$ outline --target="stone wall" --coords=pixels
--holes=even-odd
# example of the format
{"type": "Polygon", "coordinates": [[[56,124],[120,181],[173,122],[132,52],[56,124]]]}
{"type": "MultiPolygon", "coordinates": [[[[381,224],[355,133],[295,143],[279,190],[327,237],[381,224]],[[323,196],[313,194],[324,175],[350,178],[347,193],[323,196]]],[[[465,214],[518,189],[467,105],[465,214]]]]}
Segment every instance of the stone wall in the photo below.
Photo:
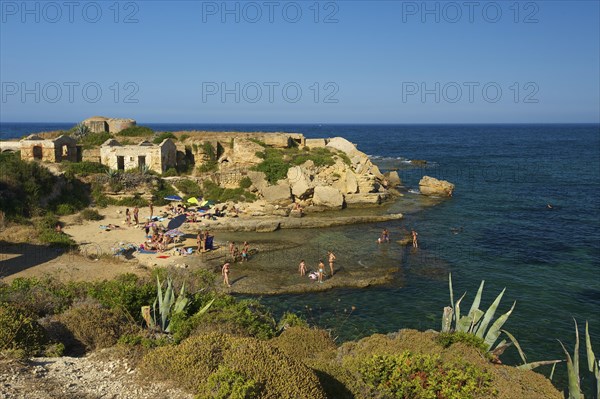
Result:
{"type": "Polygon", "coordinates": [[[155,145],[147,142],[136,145],[119,145],[113,140],[111,144],[104,144],[100,150],[100,162],[112,169],[119,170],[138,169],[142,164],[148,166],[149,169],[162,174],[167,168],[175,166],[177,161],[177,150],[175,145],[171,140],[167,139],[160,145],[155,145]],[[122,163],[118,162],[121,157],[122,163]]]}

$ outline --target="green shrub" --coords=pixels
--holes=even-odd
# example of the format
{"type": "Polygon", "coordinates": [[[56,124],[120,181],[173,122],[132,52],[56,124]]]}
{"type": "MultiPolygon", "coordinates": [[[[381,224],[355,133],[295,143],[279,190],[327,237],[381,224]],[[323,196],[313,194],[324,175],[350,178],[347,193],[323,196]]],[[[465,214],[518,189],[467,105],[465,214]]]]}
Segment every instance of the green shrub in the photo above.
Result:
{"type": "Polygon", "coordinates": [[[97,210],[88,208],[81,211],[81,217],[85,220],[98,221],[103,219],[104,217],[97,210]]]}
{"type": "Polygon", "coordinates": [[[142,319],[140,311],[141,307],[153,302],[156,295],[156,288],[155,283],[148,280],[144,280],[133,274],[125,274],[117,276],[114,280],[92,283],[88,290],[88,295],[97,300],[103,305],[111,309],[121,309],[138,321],[141,323],[142,319]]]}
{"type": "Polygon", "coordinates": [[[177,140],[177,138],[173,133],[169,132],[163,132],[159,134],[153,139],[153,143],[155,144],[159,144],[166,139],[170,138],[171,139],[175,141],[177,140]]]}
{"type": "Polygon", "coordinates": [[[85,290],[82,287],[83,283],[70,283],[66,284],[52,277],[37,278],[33,277],[31,278],[17,278],[12,281],[10,285],[0,286],[0,302],[11,303],[17,305],[29,314],[34,314],[40,317],[57,314],[67,309],[72,303],[75,298],[80,297],[85,290]]]}
{"type": "Polygon", "coordinates": [[[66,174],[74,176],[76,175],[81,176],[87,176],[93,174],[105,173],[109,168],[106,166],[96,162],[82,161],[84,162],[63,162],[60,164],[61,168],[66,174]]]}
{"type": "Polygon", "coordinates": [[[57,179],[49,170],[35,162],[30,162],[22,161],[17,153],[0,153],[0,163],[2,171],[0,174],[0,207],[3,211],[7,220],[16,220],[22,217],[28,218],[43,211],[40,206],[40,200],[48,195],[53,189],[56,183],[57,179]]]}
{"type": "Polygon", "coordinates": [[[128,128],[127,128],[119,132],[118,135],[124,137],[145,137],[152,136],[154,135],[154,131],[150,128],[142,126],[133,126],[128,128]]]}
{"type": "Polygon", "coordinates": [[[56,206],[55,211],[57,215],[68,215],[72,214],[76,212],[76,210],[74,206],[70,204],[58,204],[60,205],[56,206]]]}
{"type": "Polygon", "coordinates": [[[438,355],[419,355],[406,351],[400,355],[375,355],[362,364],[359,371],[363,381],[380,395],[384,397],[407,398],[416,398],[455,399],[477,397],[489,397],[494,395],[491,385],[491,375],[469,364],[453,364],[443,363],[438,355]]]}
{"type": "Polygon", "coordinates": [[[169,177],[178,176],[179,174],[176,168],[172,167],[170,167],[161,175],[164,177],[169,177]]]}
{"type": "Polygon", "coordinates": [[[221,187],[215,183],[209,180],[205,180],[203,183],[203,190],[204,198],[210,200],[217,202],[237,201],[240,202],[249,201],[253,201],[256,199],[256,195],[241,188],[231,189],[226,189],[221,187]]]}
{"type": "Polygon", "coordinates": [[[218,370],[209,377],[207,384],[203,387],[203,391],[198,396],[199,399],[250,399],[259,398],[262,391],[263,387],[255,381],[238,372],[227,367],[221,366],[218,370]]]}
{"type": "Polygon", "coordinates": [[[290,327],[285,330],[277,337],[271,340],[272,345],[283,351],[287,355],[299,361],[307,362],[305,360],[321,356],[328,352],[332,354],[336,352],[336,346],[327,331],[311,328],[297,326],[299,327],[290,327]]]}
{"type": "Polygon", "coordinates": [[[4,303],[0,303],[0,353],[11,356],[18,357],[26,357],[37,354],[41,351],[46,340],[43,328],[37,323],[34,317],[13,305],[4,303]]]}
{"type": "Polygon", "coordinates": [[[120,199],[113,204],[120,206],[133,207],[144,207],[148,206],[148,201],[143,198],[138,194],[136,194],[133,196],[125,197],[120,199]]]}
{"type": "MultiPolygon", "coordinates": [[[[203,395],[208,395],[219,381],[226,380],[242,389],[250,380],[255,387],[261,386],[260,397],[269,398],[301,398],[324,399],[325,395],[314,372],[305,365],[286,356],[267,342],[249,338],[241,338],[219,333],[190,337],[177,346],[158,348],[147,354],[141,362],[140,371],[145,375],[154,379],[168,380],[173,381],[181,387],[203,395]],[[218,373],[209,384],[209,379],[214,373],[218,373]]],[[[250,386],[246,386],[250,392],[250,386]]]]}
{"type": "MultiPolygon", "coordinates": [[[[188,318],[175,318],[172,322],[172,330],[176,341],[180,341],[191,335],[196,331],[219,331],[242,336],[248,336],[263,339],[268,339],[274,336],[276,332],[275,322],[269,310],[255,300],[237,300],[233,297],[228,295],[221,295],[216,297],[210,309],[205,314],[194,314],[188,318]]],[[[194,299],[199,304],[208,303],[212,296],[206,295],[194,299]]]]}
{"type": "Polygon", "coordinates": [[[88,303],[83,303],[72,307],[62,314],[58,316],[58,319],[80,344],[87,350],[92,350],[111,347],[117,343],[119,337],[130,328],[123,312],[115,309],[107,309],[98,304],[88,303]]]}
{"type": "Polygon", "coordinates": [[[180,137],[180,141],[182,141],[182,142],[188,139],[191,136],[188,134],[182,134],[180,137]]]}
{"type": "Polygon", "coordinates": [[[84,149],[89,149],[101,146],[105,142],[111,138],[113,138],[111,134],[107,132],[101,132],[97,133],[90,133],[78,141],[82,144],[84,149]]]}
{"type": "Polygon", "coordinates": [[[218,162],[215,160],[208,160],[210,161],[206,161],[201,165],[197,168],[199,173],[206,173],[213,172],[217,170],[218,170],[218,162]]]}
{"type": "Polygon", "coordinates": [[[461,342],[467,345],[475,348],[479,350],[487,357],[491,357],[488,351],[487,345],[485,343],[484,339],[477,337],[476,335],[464,332],[455,332],[451,333],[440,333],[435,339],[436,343],[437,342],[445,348],[447,348],[454,344],[454,343],[461,342]]]}
{"type": "Polygon", "coordinates": [[[152,197],[155,206],[161,206],[165,205],[170,202],[164,199],[166,196],[175,195],[177,194],[176,190],[165,180],[161,179],[158,184],[158,185],[154,191],[153,190],[152,197]]]}
{"type": "Polygon", "coordinates": [[[201,188],[198,183],[192,180],[187,179],[183,179],[178,181],[174,184],[177,189],[187,196],[192,197],[202,197],[202,192],[201,188]]]}
{"type": "Polygon", "coordinates": [[[243,189],[247,189],[252,186],[252,182],[250,178],[246,176],[241,179],[239,183],[239,187],[243,189]]]}

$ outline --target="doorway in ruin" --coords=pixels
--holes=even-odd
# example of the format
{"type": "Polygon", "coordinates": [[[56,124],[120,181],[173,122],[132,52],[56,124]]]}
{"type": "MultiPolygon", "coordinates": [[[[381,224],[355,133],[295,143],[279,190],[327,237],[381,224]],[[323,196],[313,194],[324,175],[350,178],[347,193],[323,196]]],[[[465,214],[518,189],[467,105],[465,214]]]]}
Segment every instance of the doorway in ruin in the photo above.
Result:
{"type": "Polygon", "coordinates": [[[146,156],[138,156],[138,168],[141,169],[145,167],[146,163],[146,156]]]}
{"type": "Polygon", "coordinates": [[[117,156],[117,170],[125,170],[125,165],[124,156],[117,156]]]}
{"type": "Polygon", "coordinates": [[[42,146],[34,146],[32,150],[34,160],[42,160],[43,156],[43,153],[42,146]]]}

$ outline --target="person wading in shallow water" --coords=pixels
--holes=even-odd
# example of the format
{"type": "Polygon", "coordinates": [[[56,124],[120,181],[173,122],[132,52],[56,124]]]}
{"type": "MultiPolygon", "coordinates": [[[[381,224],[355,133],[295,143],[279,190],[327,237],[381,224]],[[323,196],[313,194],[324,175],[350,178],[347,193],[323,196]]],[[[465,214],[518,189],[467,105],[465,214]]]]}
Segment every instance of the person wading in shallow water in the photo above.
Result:
{"type": "Polygon", "coordinates": [[[410,232],[412,233],[413,246],[414,248],[418,248],[418,240],[417,238],[418,234],[414,229],[410,232]]]}
{"type": "Polygon", "coordinates": [[[227,287],[231,287],[230,283],[229,282],[230,264],[227,262],[223,265],[222,270],[223,280],[225,285],[227,285],[227,287]]]}

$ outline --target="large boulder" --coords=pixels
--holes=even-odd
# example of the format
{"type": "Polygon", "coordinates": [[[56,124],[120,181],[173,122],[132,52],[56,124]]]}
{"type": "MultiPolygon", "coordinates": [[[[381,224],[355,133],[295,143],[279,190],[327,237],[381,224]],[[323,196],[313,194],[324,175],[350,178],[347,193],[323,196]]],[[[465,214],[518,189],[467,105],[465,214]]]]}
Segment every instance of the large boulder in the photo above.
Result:
{"type": "Polygon", "coordinates": [[[318,186],[314,188],[313,199],[313,204],[317,206],[324,206],[322,207],[341,209],[344,203],[344,197],[340,191],[332,187],[324,186],[318,186]]]}
{"type": "Polygon", "coordinates": [[[289,182],[293,196],[297,198],[304,199],[312,194],[312,190],[311,179],[306,170],[305,170],[300,166],[294,166],[289,168],[287,174],[287,178],[289,182]]]}
{"type": "Polygon", "coordinates": [[[389,187],[395,187],[399,185],[401,185],[401,180],[397,171],[391,171],[384,174],[384,176],[387,181],[388,188],[389,187]]]}
{"type": "Polygon", "coordinates": [[[330,139],[326,146],[343,152],[351,158],[359,154],[360,153],[354,144],[342,137],[335,137],[330,139]]]}
{"type": "Polygon", "coordinates": [[[255,190],[261,191],[266,187],[268,186],[268,181],[267,181],[265,173],[258,171],[251,171],[251,170],[247,172],[247,177],[251,180],[252,184],[252,191],[257,191],[255,190]]]}
{"type": "Polygon", "coordinates": [[[291,196],[290,187],[286,180],[280,181],[277,185],[269,186],[264,187],[261,191],[264,200],[269,203],[275,205],[287,206],[292,203],[291,196]]]}
{"type": "Polygon", "coordinates": [[[456,185],[444,180],[440,180],[428,176],[424,176],[419,183],[419,187],[421,194],[429,196],[452,196],[452,193],[456,185]]]}
{"type": "Polygon", "coordinates": [[[356,194],[347,194],[345,197],[346,204],[349,206],[352,205],[377,205],[381,203],[382,199],[380,193],[360,193],[356,194]]]}

